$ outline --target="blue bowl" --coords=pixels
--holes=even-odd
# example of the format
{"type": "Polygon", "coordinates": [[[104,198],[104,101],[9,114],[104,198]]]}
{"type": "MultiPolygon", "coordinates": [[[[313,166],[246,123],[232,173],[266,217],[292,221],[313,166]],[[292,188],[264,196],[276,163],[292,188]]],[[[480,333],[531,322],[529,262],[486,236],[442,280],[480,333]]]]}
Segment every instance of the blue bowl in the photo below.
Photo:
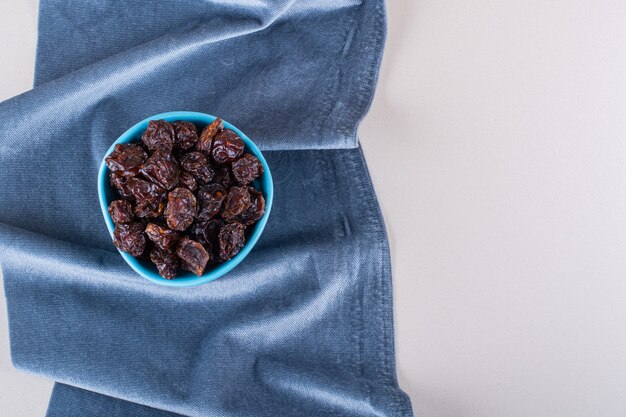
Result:
{"type": "MultiPolygon", "coordinates": [[[[266,209],[264,214],[258,222],[254,224],[245,245],[237,255],[230,260],[208,269],[202,276],[197,276],[189,272],[181,271],[175,279],[169,280],[160,276],[155,266],[149,261],[137,258],[123,251],[119,251],[122,256],[132,269],[144,278],[161,285],[180,287],[199,285],[212,281],[226,274],[238,265],[250,252],[260,237],[265,227],[271,210],[273,199],[273,182],[269,166],[257,146],[239,129],[224,120],[224,127],[235,131],[244,141],[246,151],[255,155],[263,165],[264,171],[263,175],[253,182],[254,187],[261,191],[266,201],[266,209]]],[[[161,119],[171,122],[182,120],[192,122],[201,129],[215,120],[215,116],[198,112],[184,111],[176,111],[159,114],[149,117],[133,126],[121,135],[111,146],[103,157],[98,176],[98,190],[100,205],[107,227],[112,238],[115,226],[108,211],[108,206],[112,201],[120,198],[115,190],[109,183],[109,170],[104,159],[112,152],[116,144],[138,142],[148,125],[149,121],[161,119]]]]}

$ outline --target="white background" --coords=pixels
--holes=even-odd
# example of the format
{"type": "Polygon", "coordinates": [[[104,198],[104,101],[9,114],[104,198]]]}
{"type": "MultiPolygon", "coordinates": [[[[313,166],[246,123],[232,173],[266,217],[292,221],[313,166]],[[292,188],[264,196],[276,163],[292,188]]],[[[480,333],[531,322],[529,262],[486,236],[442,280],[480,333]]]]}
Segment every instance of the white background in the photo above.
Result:
{"type": "MultiPolygon", "coordinates": [[[[388,0],[389,34],[381,77],[373,106],[359,132],[388,227],[392,249],[398,374],[401,386],[411,396],[417,417],[531,417],[626,416],[626,73],[626,4],[622,1],[554,0],[548,1],[520,0],[388,0]]],[[[36,35],[36,0],[0,0],[0,100],[31,88],[36,35]]],[[[0,414],[15,417],[44,415],[51,382],[14,371],[10,366],[4,305],[0,310],[0,414]]]]}

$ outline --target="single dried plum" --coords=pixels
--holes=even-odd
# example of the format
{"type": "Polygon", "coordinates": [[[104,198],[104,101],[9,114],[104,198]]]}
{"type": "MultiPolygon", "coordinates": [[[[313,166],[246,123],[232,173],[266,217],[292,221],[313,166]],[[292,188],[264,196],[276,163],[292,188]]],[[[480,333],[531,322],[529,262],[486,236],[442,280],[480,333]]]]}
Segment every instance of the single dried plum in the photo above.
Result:
{"type": "Polygon", "coordinates": [[[220,214],[222,210],[222,206],[227,194],[226,189],[218,184],[209,184],[200,188],[198,192],[198,198],[200,202],[201,208],[197,216],[198,221],[206,221],[220,214]]]}
{"type": "Polygon", "coordinates": [[[133,197],[138,203],[147,202],[152,202],[157,201],[161,199],[165,192],[163,188],[156,184],[149,181],[144,180],[137,178],[131,178],[128,182],[128,188],[130,192],[133,197]]]}
{"type": "Polygon", "coordinates": [[[156,246],[150,251],[150,259],[156,266],[158,271],[161,276],[167,279],[172,279],[176,277],[179,264],[179,258],[172,252],[161,248],[156,246]]]}
{"type": "Polygon", "coordinates": [[[141,169],[140,172],[144,177],[153,182],[168,190],[172,189],[177,185],[179,178],[179,169],[177,161],[172,155],[161,150],[157,150],[150,156],[141,169]]]}
{"type": "Polygon", "coordinates": [[[145,227],[145,232],[149,239],[155,243],[159,247],[166,250],[172,250],[176,241],[180,238],[180,234],[175,231],[169,229],[165,227],[158,225],[154,223],[150,223],[145,227]]]}
{"type": "Polygon", "coordinates": [[[114,148],[113,152],[106,157],[105,161],[109,170],[119,176],[130,177],[137,175],[143,163],[147,160],[148,156],[142,147],[137,144],[117,144],[114,148]]]}
{"type": "Polygon", "coordinates": [[[229,191],[224,202],[224,208],[222,214],[223,219],[229,222],[235,219],[239,215],[248,209],[251,204],[251,197],[247,187],[232,187],[229,191]]]}
{"type": "Polygon", "coordinates": [[[149,123],[141,139],[143,142],[151,152],[159,149],[168,153],[172,152],[175,134],[173,126],[165,120],[151,120],[149,123]]]}
{"type": "Polygon", "coordinates": [[[223,123],[221,119],[217,118],[210,124],[204,128],[197,143],[196,149],[205,153],[209,155],[211,151],[212,143],[213,139],[217,133],[223,129],[223,123]]]}
{"type": "Polygon", "coordinates": [[[137,217],[145,218],[149,217],[152,218],[160,216],[163,212],[165,207],[163,200],[165,189],[151,182],[137,178],[131,178],[128,183],[129,189],[136,203],[134,212],[137,217]]]}
{"type": "Polygon", "coordinates": [[[189,227],[192,223],[196,214],[197,208],[197,204],[196,199],[192,192],[185,188],[180,187],[175,189],[168,194],[168,201],[165,213],[168,227],[177,231],[183,231],[189,227]]]}
{"type": "Polygon", "coordinates": [[[200,152],[191,152],[181,156],[180,163],[183,169],[192,174],[194,178],[202,183],[206,183],[212,180],[215,173],[214,169],[209,163],[207,158],[200,152]]]}
{"type": "Polygon", "coordinates": [[[133,256],[139,256],[143,254],[146,244],[146,240],[142,224],[138,222],[133,222],[131,223],[119,223],[115,225],[113,243],[122,251],[127,252],[133,256]]]}
{"type": "Polygon", "coordinates": [[[219,250],[220,258],[225,261],[231,259],[238,254],[245,244],[245,234],[244,236],[245,227],[240,223],[237,222],[224,225],[219,232],[219,250]]]}
{"type": "Polygon", "coordinates": [[[185,121],[178,121],[173,123],[175,135],[174,147],[178,149],[185,150],[192,148],[197,143],[198,139],[198,134],[196,126],[192,123],[185,121]]]}
{"type": "Polygon", "coordinates": [[[232,163],[232,169],[233,175],[238,182],[243,185],[247,185],[263,174],[263,166],[257,157],[251,154],[244,154],[241,158],[232,163]]]}
{"type": "Polygon", "coordinates": [[[132,194],[128,185],[129,179],[132,177],[127,177],[120,175],[116,173],[110,173],[110,182],[113,187],[115,187],[122,198],[131,200],[134,198],[132,194]]]}
{"type": "Polygon", "coordinates": [[[240,157],[244,150],[244,142],[237,134],[237,133],[229,129],[225,129],[218,133],[217,133],[213,140],[212,149],[212,156],[214,161],[219,164],[225,164],[233,161],[240,157]]]}
{"type": "Polygon", "coordinates": [[[115,200],[108,206],[108,211],[112,219],[115,224],[120,223],[130,223],[133,219],[132,205],[128,201],[122,200],[115,200]]]}
{"type": "Polygon", "coordinates": [[[251,203],[250,207],[241,213],[236,217],[237,220],[246,226],[252,225],[256,222],[262,217],[265,212],[265,200],[261,192],[252,187],[247,187],[251,199],[251,203]]]}
{"type": "Polygon", "coordinates": [[[192,240],[185,236],[180,241],[177,247],[176,252],[177,256],[181,259],[183,268],[199,276],[202,275],[207,264],[210,259],[210,255],[200,243],[192,240]]]}
{"type": "Polygon", "coordinates": [[[188,173],[187,171],[181,170],[179,174],[179,185],[180,185],[188,189],[192,192],[196,190],[197,186],[196,180],[195,179],[192,174],[188,173]]]}

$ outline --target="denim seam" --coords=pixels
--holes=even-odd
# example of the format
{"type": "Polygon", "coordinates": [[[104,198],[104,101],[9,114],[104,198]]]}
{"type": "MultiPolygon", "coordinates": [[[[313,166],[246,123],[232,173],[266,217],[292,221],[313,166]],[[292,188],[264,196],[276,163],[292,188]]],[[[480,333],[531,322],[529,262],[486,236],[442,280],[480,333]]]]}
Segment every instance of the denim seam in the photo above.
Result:
{"type": "MultiPolygon", "coordinates": [[[[377,241],[382,251],[382,256],[378,258],[379,265],[375,269],[380,271],[379,277],[374,284],[373,295],[378,315],[382,320],[381,327],[383,340],[381,341],[383,356],[383,367],[380,374],[387,385],[398,387],[395,365],[395,347],[393,327],[393,311],[392,278],[388,240],[381,209],[375,198],[375,192],[369,171],[365,165],[363,175],[354,175],[357,179],[357,195],[370,197],[359,199],[365,206],[365,210],[359,210],[361,222],[374,232],[373,238],[377,241]]],[[[404,394],[400,390],[386,390],[388,395],[390,391],[392,395],[393,407],[399,415],[406,416],[413,415],[404,394]]],[[[365,160],[361,147],[358,153],[351,154],[350,169],[358,170],[356,157],[365,160]]],[[[365,317],[365,311],[361,312],[365,317]]]]}
{"type": "MultiPolygon", "coordinates": [[[[365,347],[363,333],[364,335],[367,319],[365,310],[362,306],[366,297],[369,298],[368,289],[371,289],[371,283],[366,281],[357,297],[358,301],[359,326],[358,326],[359,356],[359,372],[366,390],[366,396],[371,403],[372,401],[372,391],[370,381],[365,372],[365,364],[363,360],[365,347]]],[[[371,203],[370,198],[361,198],[357,200],[357,210],[354,211],[358,213],[357,220],[367,235],[371,229],[374,239],[377,239],[378,226],[373,220],[371,203]]],[[[345,156],[348,168],[347,172],[355,182],[355,195],[364,196],[369,196],[370,190],[365,189],[360,173],[358,171],[357,161],[353,153],[349,153],[345,156]]]]}
{"type": "MultiPolygon", "coordinates": [[[[319,113],[321,117],[318,117],[316,121],[317,125],[313,130],[318,138],[322,138],[324,136],[333,134],[333,132],[324,132],[323,130],[326,125],[327,127],[327,121],[331,115],[336,94],[337,86],[340,80],[338,76],[341,72],[343,61],[341,60],[337,60],[335,65],[331,67],[330,74],[327,79],[326,87],[324,91],[321,109],[319,113]]],[[[355,20],[353,16],[345,16],[341,26],[346,28],[342,37],[343,40],[342,45],[346,43],[349,35],[353,27],[352,26],[355,20]]]]}
{"type": "Polygon", "coordinates": [[[379,73],[384,47],[384,42],[386,33],[385,22],[384,6],[382,1],[372,0],[377,2],[374,11],[375,17],[371,33],[365,45],[363,56],[365,64],[359,67],[361,70],[357,79],[364,81],[356,92],[356,99],[353,105],[348,106],[347,114],[343,121],[343,125],[339,125],[338,131],[344,135],[356,137],[356,131],[361,121],[367,113],[372,102],[379,73]]]}

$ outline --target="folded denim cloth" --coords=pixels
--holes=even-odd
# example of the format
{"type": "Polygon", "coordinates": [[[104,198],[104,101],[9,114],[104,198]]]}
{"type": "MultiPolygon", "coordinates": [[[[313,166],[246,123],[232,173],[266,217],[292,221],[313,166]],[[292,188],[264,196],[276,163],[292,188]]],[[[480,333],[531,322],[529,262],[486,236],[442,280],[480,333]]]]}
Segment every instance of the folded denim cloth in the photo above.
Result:
{"type": "Polygon", "coordinates": [[[389,255],[383,221],[356,137],[356,128],[371,101],[384,41],[384,8],[381,0],[183,0],[179,1],[41,0],[35,89],[0,104],[0,182],[0,256],[9,313],[12,358],[16,367],[57,380],[47,415],[52,416],[412,416],[409,398],[396,386],[389,255]],[[264,150],[275,179],[275,202],[266,230],[252,253],[233,272],[207,285],[188,289],[156,286],[135,274],[114,249],[97,205],[96,173],[104,153],[117,136],[137,121],[158,112],[181,109],[202,111],[220,116],[238,125],[264,150]]]}

